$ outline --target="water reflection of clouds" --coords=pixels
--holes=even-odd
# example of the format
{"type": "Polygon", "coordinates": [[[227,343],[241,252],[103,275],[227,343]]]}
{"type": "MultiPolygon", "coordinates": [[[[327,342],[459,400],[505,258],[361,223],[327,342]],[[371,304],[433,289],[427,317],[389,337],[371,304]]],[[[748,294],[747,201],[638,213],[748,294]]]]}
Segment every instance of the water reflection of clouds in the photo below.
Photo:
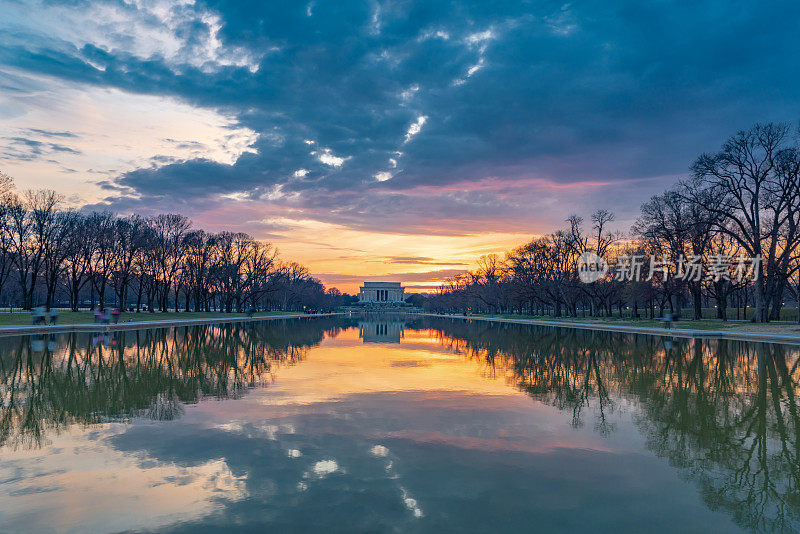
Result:
{"type": "MultiPolygon", "coordinates": [[[[360,432],[331,435],[317,424],[317,411],[313,410],[304,416],[295,417],[290,425],[285,422],[245,421],[240,418],[235,425],[209,423],[208,417],[230,417],[230,413],[222,415],[218,405],[212,416],[197,405],[176,425],[169,427],[154,441],[146,430],[133,425],[125,434],[113,437],[112,443],[118,450],[154,460],[159,464],[199,465],[226,449],[232,472],[247,472],[246,490],[250,500],[258,499],[261,511],[269,516],[293,516],[309,506],[313,508],[321,495],[329,495],[331,491],[344,495],[344,504],[360,498],[376,490],[394,498],[413,519],[423,516],[420,507],[406,486],[398,486],[399,475],[393,471],[388,448],[382,445],[366,445],[370,440],[360,432]],[[199,424],[208,429],[203,445],[198,445],[191,434],[174,427],[199,424]],[[272,427],[285,429],[295,425],[295,433],[276,432],[274,441],[252,430],[272,427]],[[378,460],[377,471],[363,461],[370,456],[378,460]],[[379,490],[388,483],[393,490],[379,490]]],[[[234,501],[224,503],[224,510],[213,514],[224,522],[241,512],[234,501]]],[[[390,502],[383,502],[376,511],[387,510],[390,518],[396,510],[390,502]]],[[[227,408],[235,412],[238,402],[226,402],[227,408]]],[[[308,524],[309,518],[305,517],[296,524],[308,524]]],[[[250,518],[254,510],[246,510],[245,514],[250,518]]],[[[343,515],[344,525],[349,520],[343,515]]]]}
{"type": "Polygon", "coordinates": [[[445,349],[440,351],[430,350],[431,346],[424,346],[424,350],[415,347],[407,348],[405,343],[397,345],[382,345],[378,352],[373,345],[361,344],[358,337],[351,337],[349,342],[323,343],[314,350],[314,360],[281,373],[280,379],[270,386],[270,397],[263,397],[264,403],[293,406],[324,402],[363,392],[381,391],[386,392],[463,390],[473,392],[477,402],[482,396],[497,394],[507,397],[509,389],[504,380],[489,380],[477,373],[475,364],[445,349]],[[407,364],[397,362],[415,362],[407,364]]]}
{"type": "Polygon", "coordinates": [[[295,433],[294,425],[290,424],[274,424],[266,421],[258,422],[252,422],[238,420],[215,424],[210,427],[212,429],[241,434],[250,438],[255,438],[266,439],[272,441],[278,440],[280,435],[290,435],[295,433]]]}
{"type": "MultiPolygon", "coordinates": [[[[282,405],[269,405],[256,397],[272,395],[267,389],[238,401],[216,402],[212,412],[203,404],[192,407],[178,424],[167,425],[157,437],[135,426],[112,440],[116,449],[164,463],[200,465],[224,454],[232,473],[246,473],[247,501],[223,501],[219,510],[198,522],[176,523],[169,527],[182,532],[201,525],[222,527],[234,520],[251,525],[292,525],[298,529],[317,530],[329,524],[351,525],[355,517],[365,521],[364,525],[411,529],[413,521],[428,520],[427,528],[492,529],[492,524],[473,524],[472,510],[502,500],[507,510],[523,511],[544,506],[544,518],[557,500],[568,496],[588,512],[600,489],[608,507],[616,499],[653,514],[652,495],[637,495],[629,491],[644,484],[643,473],[658,487],[678,491],[684,486],[668,465],[640,453],[643,444],[634,437],[600,438],[591,430],[575,430],[566,425],[557,410],[550,408],[552,417],[537,416],[535,426],[525,410],[525,398],[509,389],[509,396],[521,398],[519,404],[498,399],[484,410],[460,407],[471,395],[466,392],[432,392],[415,401],[418,391],[399,394],[365,392],[314,405],[302,404],[287,414],[282,405]],[[264,436],[247,428],[293,427],[294,433],[275,433],[275,440],[264,440],[264,436]],[[215,423],[233,419],[242,422],[242,430],[217,428],[215,423]],[[616,475],[616,487],[606,488],[609,471],[616,475]],[[207,428],[200,443],[192,427],[207,428]],[[424,432],[417,435],[402,433],[409,428],[424,432]],[[288,455],[287,450],[303,451],[301,456],[288,455]],[[527,441],[533,445],[527,449],[520,446],[527,441]]],[[[677,500],[688,518],[707,520],[711,528],[731,525],[697,507],[690,495],[677,500]]],[[[521,518],[518,514],[497,518],[494,529],[508,528],[521,518]]],[[[609,514],[631,528],[646,513],[632,510],[629,519],[609,514]]],[[[581,512],[569,520],[581,525],[581,512]]]]}
{"type": "Polygon", "coordinates": [[[388,450],[385,446],[381,445],[375,445],[370,449],[370,453],[374,456],[379,457],[386,457],[388,454],[388,450]]]}
{"type": "MultiPolygon", "coordinates": [[[[121,528],[136,522],[139,493],[166,501],[153,504],[158,530],[188,532],[200,527],[218,530],[235,523],[253,528],[323,530],[333,525],[349,525],[354,530],[413,530],[418,523],[428,530],[515,530],[535,516],[540,527],[631,529],[659,518],[678,529],[702,524],[706,530],[732,530],[731,516],[706,506],[676,464],[702,470],[702,464],[691,463],[714,444],[703,442],[707,425],[724,420],[716,411],[741,409],[742,404],[721,406],[717,399],[750,402],[756,375],[791,393],[792,378],[775,380],[769,375],[794,373],[771,363],[775,355],[731,363],[720,354],[694,351],[692,343],[672,349],[667,358],[660,344],[653,347],[639,338],[571,333],[567,330],[481,327],[441,322],[441,330],[406,330],[403,344],[364,346],[355,328],[326,337],[312,332],[309,338],[321,343],[289,361],[304,363],[280,368],[277,381],[265,389],[210,388],[207,379],[219,380],[260,361],[251,357],[264,342],[275,343],[271,334],[240,346],[249,359],[230,362],[224,343],[204,345],[198,352],[187,351],[191,337],[168,347],[182,357],[173,360],[182,380],[169,373],[142,375],[141,384],[152,384],[151,376],[171,387],[203,387],[237,399],[203,402],[204,396],[188,395],[181,418],[164,424],[134,418],[130,425],[92,425],[90,433],[73,426],[43,451],[30,451],[31,458],[48,453],[62,462],[40,472],[47,484],[33,483],[14,494],[20,510],[37,510],[35,502],[18,500],[48,489],[41,506],[70,500],[69,490],[92,504],[115,498],[113,509],[121,528]],[[120,464],[122,476],[145,482],[109,485],[103,457],[120,464]],[[95,474],[102,484],[55,485],[58,476],[90,480],[95,474]],[[604,426],[582,425],[588,414],[604,426]],[[204,366],[202,376],[190,379],[197,363],[204,366]],[[246,395],[226,395],[230,391],[251,391],[246,395]],[[730,381],[717,387],[716,375],[730,381]]],[[[70,507],[70,522],[93,524],[96,507],[70,507]]],[[[766,403],[759,412],[770,434],[778,433],[766,403]]],[[[151,388],[136,400],[150,402],[170,388],[151,388]]],[[[708,488],[726,475],[719,470],[702,479],[708,488]]],[[[22,455],[15,467],[36,474],[22,455]]],[[[772,449],[778,441],[768,434],[764,443],[772,449]]],[[[772,477],[792,479],[774,468],[772,477]]],[[[783,460],[768,458],[779,469],[783,460]]],[[[780,398],[784,393],[762,392],[780,398]]],[[[106,361],[114,364],[116,351],[106,361]]]]}
{"type": "MultiPolygon", "coordinates": [[[[424,515],[416,499],[412,498],[406,488],[398,484],[398,489],[402,500],[405,505],[413,514],[415,518],[420,518],[424,515]]],[[[387,458],[389,455],[389,448],[379,444],[372,447],[369,451],[372,456],[379,458],[387,458]]],[[[391,460],[387,460],[385,466],[385,471],[389,479],[396,480],[401,476],[394,471],[394,462],[391,460]]]]}
{"type": "Polygon", "coordinates": [[[234,474],[224,459],[214,458],[195,465],[183,465],[149,461],[146,456],[128,455],[110,446],[109,440],[126,431],[127,425],[109,424],[93,430],[93,439],[79,432],[61,437],[58,447],[50,447],[34,451],[4,452],[0,470],[0,480],[5,494],[3,509],[10,510],[26,510],[24,514],[3,513],[3,528],[20,532],[53,531],[119,531],[131,529],[158,528],[176,521],[187,521],[211,513],[222,500],[240,500],[247,496],[246,473],[234,474]],[[136,509],[130,507],[135,499],[136,509]]]}

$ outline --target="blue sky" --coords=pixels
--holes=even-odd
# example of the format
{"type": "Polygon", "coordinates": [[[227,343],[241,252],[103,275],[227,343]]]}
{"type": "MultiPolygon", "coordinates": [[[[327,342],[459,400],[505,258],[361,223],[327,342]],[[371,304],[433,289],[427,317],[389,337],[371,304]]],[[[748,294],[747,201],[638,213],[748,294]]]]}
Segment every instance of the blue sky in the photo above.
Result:
{"type": "Polygon", "coordinates": [[[366,277],[413,278],[424,285],[467,265],[473,255],[498,250],[561,225],[571,212],[586,216],[596,208],[613,209],[625,230],[643,201],[683,176],[696,155],[716,149],[731,133],[760,121],[797,121],[800,41],[796,29],[800,5],[790,2],[436,2],[370,1],[238,2],[23,2],[0,0],[0,168],[14,177],[19,187],[51,187],[64,194],[66,204],[136,212],[181,211],[208,228],[242,230],[275,242],[285,254],[308,262],[326,281],[345,286],[366,277]]]}

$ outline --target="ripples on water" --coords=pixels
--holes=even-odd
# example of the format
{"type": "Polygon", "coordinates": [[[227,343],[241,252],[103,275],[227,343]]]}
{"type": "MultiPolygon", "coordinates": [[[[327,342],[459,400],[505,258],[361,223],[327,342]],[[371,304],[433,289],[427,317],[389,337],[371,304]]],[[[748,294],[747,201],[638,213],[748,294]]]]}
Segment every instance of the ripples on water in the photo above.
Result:
{"type": "Polygon", "coordinates": [[[32,531],[251,529],[352,531],[609,530],[797,531],[800,511],[800,437],[798,349],[789,346],[718,340],[667,340],[648,336],[469,322],[463,319],[364,319],[315,318],[221,326],[201,326],[112,333],[0,338],[0,529],[32,531]]]}

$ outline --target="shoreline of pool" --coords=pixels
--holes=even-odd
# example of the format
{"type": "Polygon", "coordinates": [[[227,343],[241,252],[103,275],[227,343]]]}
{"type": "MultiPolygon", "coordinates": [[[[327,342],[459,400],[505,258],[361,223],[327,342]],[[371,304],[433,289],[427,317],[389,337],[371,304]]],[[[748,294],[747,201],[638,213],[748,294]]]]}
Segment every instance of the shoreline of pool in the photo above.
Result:
{"type": "Polygon", "coordinates": [[[712,330],[672,329],[652,327],[642,327],[622,325],[615,325],[596,323],[551,321],[535,319],[518,319],[498,317],[468,316],[423,313],[422,316],[436,317],[463,320],[518,324],[579,329],[588,330],[653,335],[667,337],[724,339],[759,342],[790,344],[800,344],[800,335],[712,330]]]}
{"type": "Polygon", "coordinates": [[[231,323],[250,322],[286,319],[324,317],[342,315],[341,311],[332,313],[271,315],[248,317],[220,317],[179,320],[171,319],[147,321],[135,321],[105,324],[93,323],[86,323],[51,325],[12,325],[0,326],[0,337],[20,335],[33,335],[55,333],[88,332],[98,332],[160,328],[167,328],[179,326],[186,326],[231,323]]]}

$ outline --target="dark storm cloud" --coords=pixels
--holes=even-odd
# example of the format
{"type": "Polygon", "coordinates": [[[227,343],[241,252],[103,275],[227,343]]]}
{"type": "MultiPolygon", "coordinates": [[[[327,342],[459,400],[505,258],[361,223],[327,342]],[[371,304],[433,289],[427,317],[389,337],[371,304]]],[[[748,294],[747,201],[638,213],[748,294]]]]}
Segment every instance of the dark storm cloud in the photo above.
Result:
{"type": "MultiPolygon", "coordinates": [[[[510,183],[535,177],[559,185],[590,181],[624,185],[629,205],[621,206],[612,185],[592,192],[594,201],[629,212],[658,187],[646,179],[680,176],[698,153],[716,148],[729,133],[758,121],[796,119],[800,114],[796,92],[800,63],[794,60],[800,50],[794,27],[800,8],[796,3],[661,2],[588,2],[579,4],[498,2],[315,2],[207,2],[203,7],[220,16],[219,40],[226,46],[246,51],[257,65],[209,66],[155,56],[142,58],[120,48],[12,40],[0,50],[0,64],[67,80],[121,88],[128,91],[173,96],[194,104],[222,109],[259,134],[259,140],[231,166],[204,159],[153,164],[115,177],[115,185],[133,193],[131,197],[111,199],[111,207],[179,198],[186,203],[208,202],[214,196],[240,192],[269,206],[300,208],[313,218],[376,231],[400,227],[408,231],[435,232],[441,219],[474,219],[476,226],[513,217],[530,217],[531,209],[567,194],[558,188],[474,189],[475,181],[497,177],[510,183]]],[[[209,32],[205,23],[181,25],[179,34],[189,46],[209,32]]]]}

